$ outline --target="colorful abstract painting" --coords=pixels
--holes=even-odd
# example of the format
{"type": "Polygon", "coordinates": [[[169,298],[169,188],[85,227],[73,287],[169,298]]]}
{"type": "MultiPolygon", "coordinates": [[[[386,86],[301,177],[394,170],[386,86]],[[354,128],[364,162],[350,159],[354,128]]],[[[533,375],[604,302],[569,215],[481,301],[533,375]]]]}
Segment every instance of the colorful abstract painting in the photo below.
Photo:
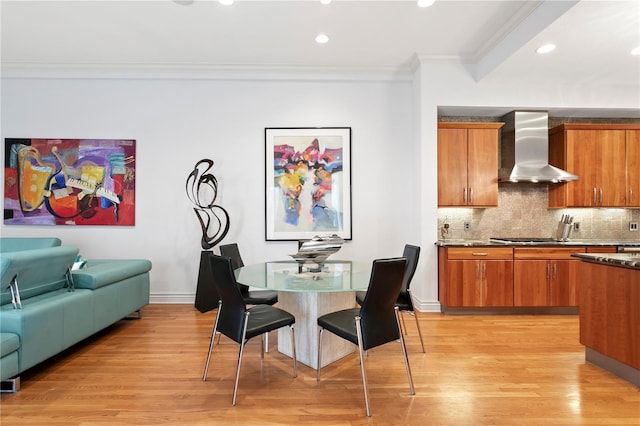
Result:
{"type": "Polygon", "coordinates": [[[64,139],[18,139],[6,138],[5,143],[4,193],[4,223],[8,225],[94,225],[135,226],[135,164],[136,140],[64,139]]]}
{"type": "Polygon", "coordinates": [[[351,193],[350,160],[351,128],[265,128],[266,155],[266,240],[307,240],[319,235],[336,234],[346,240],[351,239],[351,193]]]}

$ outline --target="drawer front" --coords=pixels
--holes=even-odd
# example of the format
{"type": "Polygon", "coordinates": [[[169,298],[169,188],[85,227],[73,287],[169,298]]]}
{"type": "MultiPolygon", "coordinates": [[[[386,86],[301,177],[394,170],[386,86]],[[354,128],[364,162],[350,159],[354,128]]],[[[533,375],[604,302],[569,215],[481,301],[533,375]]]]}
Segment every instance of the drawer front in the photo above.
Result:
{"type": "Polygon", "coordinates": [[[493,247],[453,247],[447,249],[447,260],[480,260],[484,259],[495,260],[495,259],[510,260],[513,258],[513,247],[501,247],[497,248],[493,247]]]}
{"type": "Polygon", "coordinates": [[[592,246],[586,248],[586,252],[589,253],[616,253],[617,251],[617,247],[613,246],[592,246]]]}
{"type": "Polygon", "coordinates": [[[514,259],[538,259],[542,260],[549,259],[576,259],[571,257],[571,254],[576,253],[585,253],[585,247],[541,247],[535,248],[530,247],[526,248],[514,248],[514,259]]]}

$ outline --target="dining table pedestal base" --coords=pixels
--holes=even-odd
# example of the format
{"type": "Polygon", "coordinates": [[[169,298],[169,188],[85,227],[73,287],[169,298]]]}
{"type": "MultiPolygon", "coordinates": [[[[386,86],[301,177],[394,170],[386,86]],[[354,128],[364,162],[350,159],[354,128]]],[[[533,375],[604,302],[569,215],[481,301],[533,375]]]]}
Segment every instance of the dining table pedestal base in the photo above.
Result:
{"type": "MultiPolygon", "coordinates": [[[[297,361],[302,363],[314,369],[318,368],[317,362],[318,346],[318,333],[317,318],[323,315],[337,311],[356,307],[355,298],[355,292],[295,292],[279,291],[278,296],[278,306],[294,315],[296,319],[295,325],[296,353],[297,361]]],[[[355,345],[330,333],[323,333],[322,352],[321,362],[323,367],[355,351],[355,345]]],[[[292,357],[290,330],[283,328],[278,330],[278,351],[292,357]]]]}

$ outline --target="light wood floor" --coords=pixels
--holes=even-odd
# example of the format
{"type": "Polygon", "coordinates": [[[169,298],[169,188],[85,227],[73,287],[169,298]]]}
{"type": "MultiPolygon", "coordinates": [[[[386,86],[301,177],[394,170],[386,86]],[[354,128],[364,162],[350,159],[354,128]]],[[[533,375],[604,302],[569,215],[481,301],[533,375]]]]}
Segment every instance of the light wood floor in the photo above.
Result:
{"type": "Polygon", "coordinates": [[[584,361],[584,351],[578,340],[578,316],[443,316],[439,314],[419,314],[427,352],[422,354],[413,318],[405,317],[410,332],[406,340],[417,395],[410,396],[399,345],[394,343],[369,351],[367,366],[373,418],[366,418],[357,353],[352,354],[323,369],[322,382],[316,382],[315,371],[299,363],[297,379],[292,378],[291,360],[275,350],[276,335],[272,332],[269,351],[261,366],[259,338],[247,345],[241,375],[237,406],[231,407],[238,345],[225,338],[215,349],[207,383],[201,378],[215,312],[201,314],[190,305],[151,305],[143,309],[143,319],[125,320],[22,375],[22,388],[17,394],[3,394],[0,403],[0,422],[3,426],[32,424],[43,425],[59,424],[70,425],[315,424],[349,425],[354,424],[473,425],[492,424],[509,425],[640,424],[640,389],[584,361]]]}

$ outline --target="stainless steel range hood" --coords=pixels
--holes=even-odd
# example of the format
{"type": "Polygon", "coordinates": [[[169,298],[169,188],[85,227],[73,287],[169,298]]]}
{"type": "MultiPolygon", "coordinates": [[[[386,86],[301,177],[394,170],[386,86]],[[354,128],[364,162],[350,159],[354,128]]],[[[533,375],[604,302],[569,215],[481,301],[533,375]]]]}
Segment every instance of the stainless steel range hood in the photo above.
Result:
{"type": "Polygon", "coordinates": [[[548,143],[548,113],[544,111],[514,111],[503,117],[505,124],[502,129],[500,148],[500,158],[501,166],[499,172],[499,182],[527,182],[556,183],[577,180],[577,176],[549,164],[548,159],[549,148],[548,143]]]}

